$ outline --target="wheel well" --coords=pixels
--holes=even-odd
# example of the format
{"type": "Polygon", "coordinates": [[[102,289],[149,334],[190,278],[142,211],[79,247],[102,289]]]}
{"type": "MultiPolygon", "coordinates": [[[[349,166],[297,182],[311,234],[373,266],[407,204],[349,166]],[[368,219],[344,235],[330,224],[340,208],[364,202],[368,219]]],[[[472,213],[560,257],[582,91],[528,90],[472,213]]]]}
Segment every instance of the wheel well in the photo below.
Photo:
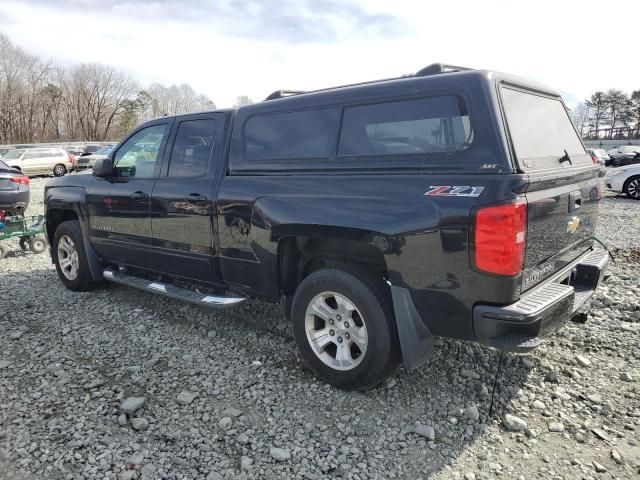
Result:
{"type": "Polygon", "coordinates": [[[640,178],[640,175],[633,175],[625,180],[623,187],[623,190],[626,190],[627,187],[632,180],[640,178]]]}
{"type": "Polygon", "coordinates": [[[75,212],[71,210],[61,209],[54,209],[46,211],[46,222],[47,236],[51,243],[56,230],[61,223],[70,220],[78,220],[78,216],[75,212]]]}
{"type": "Polygon", "coordinates": [[[278,246],[279,270],[279,285],[281,293],[287,296],[293,295],[298,284],[308,275],[317,269],[332,266],[337,266],[342,263],[356,266],[357,268],[380,278],[386,278],[387,274],[386,262],[381,251],[372,244],[360,241],[338,238],[323,238],[307,236],[292,236],[281,239],[278,246]]]}

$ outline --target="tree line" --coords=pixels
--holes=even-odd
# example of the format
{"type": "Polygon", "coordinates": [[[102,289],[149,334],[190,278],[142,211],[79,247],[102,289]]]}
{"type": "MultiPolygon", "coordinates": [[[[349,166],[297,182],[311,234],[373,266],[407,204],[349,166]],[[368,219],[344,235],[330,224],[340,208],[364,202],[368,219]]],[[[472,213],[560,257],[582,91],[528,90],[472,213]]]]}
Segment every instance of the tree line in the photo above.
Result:
{"type": "Polygon", "coordinates": [[[139,123],[161,116],[215,108],[215,103],[205,95],[198,93],[188,84],[165,86],[155,82],[143,90],[137,81],[125,73],[107,65],[92,63],[68,67],[60,66],[32,55],[12,44],[6,36],[0,33],[0,144],[5,144],[91,140],[96,141],[117,140],[139,123]]]}
{"type": "Polygon", "coordinates": [[[571,112],[572,119],[582,137],[586,139],[613,139],[640,138],[640,90],[635,90],[630,94],[618,89],[610,89],[605,92],[597,91],[584,101],[578,104],[571,112]]]}

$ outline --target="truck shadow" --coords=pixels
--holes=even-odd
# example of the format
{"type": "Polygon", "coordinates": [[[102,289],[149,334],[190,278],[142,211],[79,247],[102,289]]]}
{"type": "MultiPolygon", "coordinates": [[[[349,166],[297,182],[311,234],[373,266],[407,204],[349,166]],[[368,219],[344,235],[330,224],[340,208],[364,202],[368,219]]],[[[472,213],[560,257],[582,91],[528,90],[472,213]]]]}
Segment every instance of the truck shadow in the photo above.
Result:
{"type": "MultiPolygon", "coordinates": [[[[131,379],[120,373],[127,365],[143,362],[154,351],[161,351],[163,342],[171,350],[193,353],[195,363],[181,365],[182,353],[176,355],[169,368],[166,359],[147,377],[146,389],[159,391],[165,378],[163,368],[170,369],[171,378],[182,378],[186,386],[195,369],[206,377],[208,367],[219,376],[211,381],[229,385],[223,393],[209,396],[211,402],[240,405],[250,419],[254,418],[256,435],[267,434],[263,411],[247,393],[253,389],[280,390],[287,395],[279,395],[277,409],[287,413],[293,423],[316,441],[326,437],[358,452],[364,461],[376,459],[380,471],[402,471],[403,478],[429,477],[444,469],[465,451],[508,411],[512,400],[519,396],[537,362],[536,358],[505,354],[492,402],[492,392],[498,366],[499,352],[482,346],[458,341],[438,340],[435,354],[428,364],[412,372],[400,369],[384,383],[364,392],[345,392],[331,387],[318,380],[303,366],[290,333],[290,326],[282,320],[279,305],[251,299],[235,310],[215,312],[119,286],[108,286],[93,292],[78,294],[65,290],[58,280],[55,271],[43,269],[25,272],[0,272],[0,292],[15,284],[28,285],[37,291],[46,291],[47,302],[29,301],[16,297],[6,299],[6,311],[13,312],[2,321],[4,331],[23,327],[38,335],[41,342],[51,342],[51,348],[69,348],[69,356],[93,365],[100,365],[123,390],[131,379]],[[93,345],[103,345],[104,330],[130,344],[118,366],[112,362],[114,356],[93,345]],[[57,332],[66,326],[70,328],[62,347],[57,332]],[[121,315],[102,314],[108,305],[112,305],[121,315]],[[129,338],[147,337],[131,346],[129,338]],[[251,367],[257,359],[261,367],[251,367]],[[136,310],[144,314],[127,314],[136,310]]],[[[347,478],[338,464],[319,473],[323,477],[347,478]]],[[[167,398],[149,399],[151,409],[154,402],[166,402],[167,398]]]]}

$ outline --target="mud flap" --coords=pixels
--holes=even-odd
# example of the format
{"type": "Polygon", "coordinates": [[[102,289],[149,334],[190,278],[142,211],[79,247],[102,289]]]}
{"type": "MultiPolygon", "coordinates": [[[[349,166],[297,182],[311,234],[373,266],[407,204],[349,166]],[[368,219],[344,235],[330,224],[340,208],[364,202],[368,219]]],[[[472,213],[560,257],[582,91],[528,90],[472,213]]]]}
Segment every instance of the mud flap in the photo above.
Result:
{"type": "MultiPolygon", "coordinates": [[[[93,281],[98,282],[104,281],[103,272],[104,267],[99,256],[95,251],[89,240],[89,232],[84,221],[78,220],[82,234],[85,253],[90,273],[93,281]]],[[[79,220],[80,219],[87,218],[81,212],[79,207],[73,208],[79,220]]]]}
{"type": "Polygon", "coordinates": [[[404,288],[391,286],[391,290],[398,334],[400,342],[404,366],[409,372],[425,364],[432,356],[434,352],[435,337],[430,332],[417,311],[408,290],[404,288]]]}

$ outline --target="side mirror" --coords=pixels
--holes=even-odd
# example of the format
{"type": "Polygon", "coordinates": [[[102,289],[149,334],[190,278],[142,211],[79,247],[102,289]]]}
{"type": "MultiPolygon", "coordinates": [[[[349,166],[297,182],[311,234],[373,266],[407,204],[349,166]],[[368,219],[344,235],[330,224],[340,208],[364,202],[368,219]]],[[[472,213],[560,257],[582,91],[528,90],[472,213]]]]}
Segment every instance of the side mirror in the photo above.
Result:
{"type": "Polygon", "coordinates": [[[109,178],[113,176],[113,160],[110,158],[97,159],[93,168],[93,176],[104,178],[109,178]]]}

